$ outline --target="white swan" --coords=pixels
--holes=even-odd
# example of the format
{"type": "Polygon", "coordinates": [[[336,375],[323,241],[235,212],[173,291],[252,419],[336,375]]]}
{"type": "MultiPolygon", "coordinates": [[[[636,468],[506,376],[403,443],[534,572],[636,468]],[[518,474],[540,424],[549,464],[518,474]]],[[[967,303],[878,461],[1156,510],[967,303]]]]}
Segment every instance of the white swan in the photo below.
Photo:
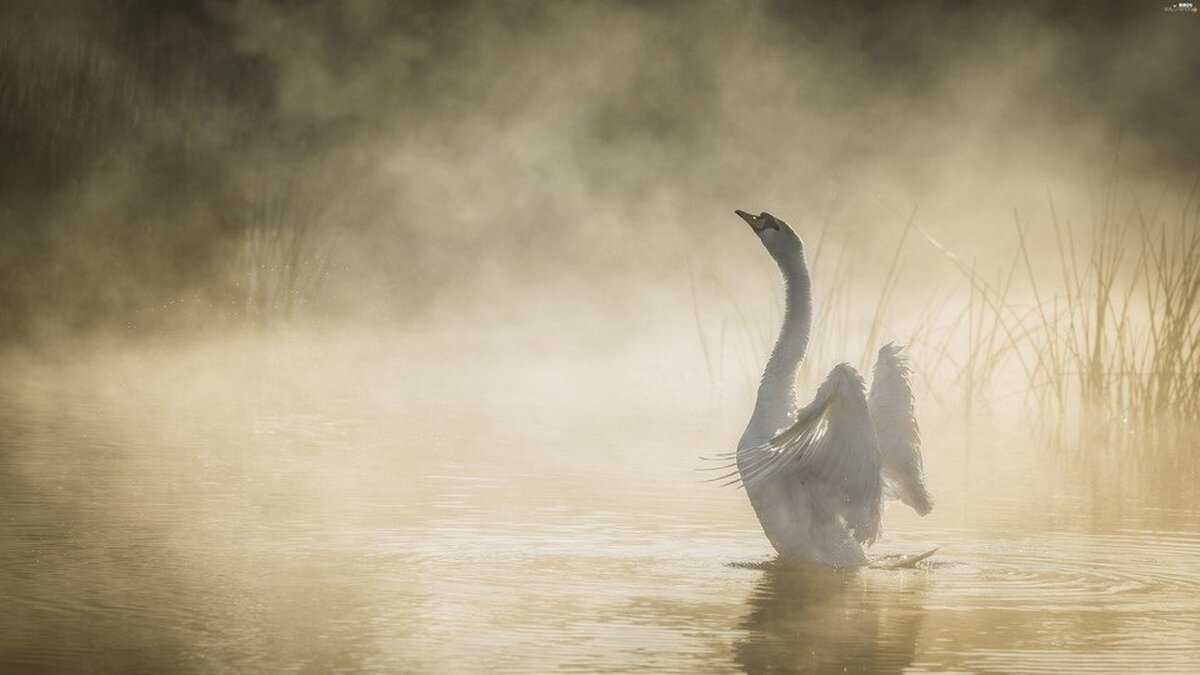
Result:
{"type": "Polygon", "coordinates": [[[908,362],[892,343],[880,349],[869,397],[860,373],[848,363],[835,366],[808,405],[798,408],[795,398],[795,378],[809,341],[812,321],[812,284],[802,241],[787,223],[766,212],[756,216],[739,210],[735,212],[749,224],[782,272],[785,289],[785,310],[782,328],[763,374],[754,410],[736,451],[725,456],[737,470],[727,475],[743,485],[766,535],[777,552],[788,561],[854,567],[868,562],[862,546],[873,543],[879,533],[882,495],[898,498],[924,516],[932,506],[924,481],[908,362]]]}

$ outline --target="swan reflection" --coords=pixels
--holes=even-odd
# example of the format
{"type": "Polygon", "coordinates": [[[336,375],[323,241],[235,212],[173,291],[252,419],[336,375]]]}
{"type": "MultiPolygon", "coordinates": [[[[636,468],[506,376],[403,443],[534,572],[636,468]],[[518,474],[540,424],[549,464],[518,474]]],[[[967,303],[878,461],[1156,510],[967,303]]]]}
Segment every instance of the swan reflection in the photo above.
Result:
{"type": "Polygon", "coordinates": [[[843,570],[819,567],[801,567],[775,562],[762,566],[763,576],[748,598],[749,613],[739,626],[744,636],[735,642],[733,653],[736,665],[746,672],[780,671],[785,672],[898,672],[912,664],[924,617],[927,579],[921,571],[843,570]]]}

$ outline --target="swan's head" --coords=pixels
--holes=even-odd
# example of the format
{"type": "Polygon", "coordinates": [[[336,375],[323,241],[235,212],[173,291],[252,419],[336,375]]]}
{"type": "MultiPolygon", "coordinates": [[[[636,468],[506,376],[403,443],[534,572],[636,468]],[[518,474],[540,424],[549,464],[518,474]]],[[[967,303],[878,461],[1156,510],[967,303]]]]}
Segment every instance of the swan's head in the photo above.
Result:
{"type": "Polygon", "coordinates": [[[803,244],[801,240],[787,223],[767,212],[756,215],[740,210],[734,212],[748,223],[772,257],[779,261],[787,260],[803,252],[803,244]]]}

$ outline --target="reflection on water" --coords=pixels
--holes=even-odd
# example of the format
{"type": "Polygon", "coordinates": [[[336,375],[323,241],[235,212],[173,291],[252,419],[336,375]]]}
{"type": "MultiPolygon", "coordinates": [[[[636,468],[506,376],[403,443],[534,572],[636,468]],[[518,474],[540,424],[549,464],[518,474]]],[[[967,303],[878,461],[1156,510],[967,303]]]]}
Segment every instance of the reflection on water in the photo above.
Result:
{"type": "Polygon", "coordinates": [[[11,381],[0,402],[0,518],[0,664],[17,668],[129,670],[262,669],[472,671],[490,670],[795,671],[1190,671],[1200,656],[1200,512],[1146,496],[1119,504],[1052,480],[1026,480],[1031,464],[1014,454],[998,462],[978,452],[973,467],[953,463],[949,442],[932,446],[928,460],[940,507],[926,520],[892,508],[877,553],[912,552],[940,543],[942,551],[915,569],[847,572],[792,568],[774,563],[742,495],[697,482],[694,458],[736,428],[738,417],[698,416],[667,426],[641,402],[562,418],[552,397],[478,385],[471,410],[439,404],[434,386],[420,388],[428,403],[379,384],[420,373],[356,373],[353,387],[244,382],[234,395],[202,378],[145,382],[141,372],[123,379],[63,377],[11,381]]]}
{"type": "Polygon", "coordinates": [[[764,570],[761,578],[748,598],[749,612],[741,627],[745,635],[735,641],[735,662],[747,672],[778,671],[826,672],[843,669],[865,672],[896,672],[912,664],[923,618],[928,577],[925,572],[866,570],[855,573],[772,565],[764,570]]]}

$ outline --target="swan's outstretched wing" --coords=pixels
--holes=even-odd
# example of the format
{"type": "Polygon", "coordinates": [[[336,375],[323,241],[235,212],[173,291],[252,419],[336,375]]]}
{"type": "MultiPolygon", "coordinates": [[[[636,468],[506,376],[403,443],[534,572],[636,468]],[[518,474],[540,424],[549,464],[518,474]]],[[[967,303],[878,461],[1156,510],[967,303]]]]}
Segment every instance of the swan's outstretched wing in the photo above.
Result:
{"type": "Polygon", "coordinates": [[[911,370],[907,358],[901,354],[901,348],[891,343],[880,349],[873,376],[868,402],[871,417],[877,436],[882,459],[884,490],[889,497],[898,498],[921,515],[927,514],[933,505],[925,485],[922,460],[920,452],[920,435],[915,413],[914,397],[911,382],[911,370]]]}
{"type": "Polygon", "coordinates": [[[826,507],[844,520],[858,541],[865,543],[873,542],[879,531],[881,491],[881,461],[866,402],[864,382],[858,372],[849,364],[840,364],[833,369],[810,404],[799,411],[795,423],[766,444],[743,451],[738,457],[741,482],[746,485],[784,474],[825,497],[826,507]]]}

